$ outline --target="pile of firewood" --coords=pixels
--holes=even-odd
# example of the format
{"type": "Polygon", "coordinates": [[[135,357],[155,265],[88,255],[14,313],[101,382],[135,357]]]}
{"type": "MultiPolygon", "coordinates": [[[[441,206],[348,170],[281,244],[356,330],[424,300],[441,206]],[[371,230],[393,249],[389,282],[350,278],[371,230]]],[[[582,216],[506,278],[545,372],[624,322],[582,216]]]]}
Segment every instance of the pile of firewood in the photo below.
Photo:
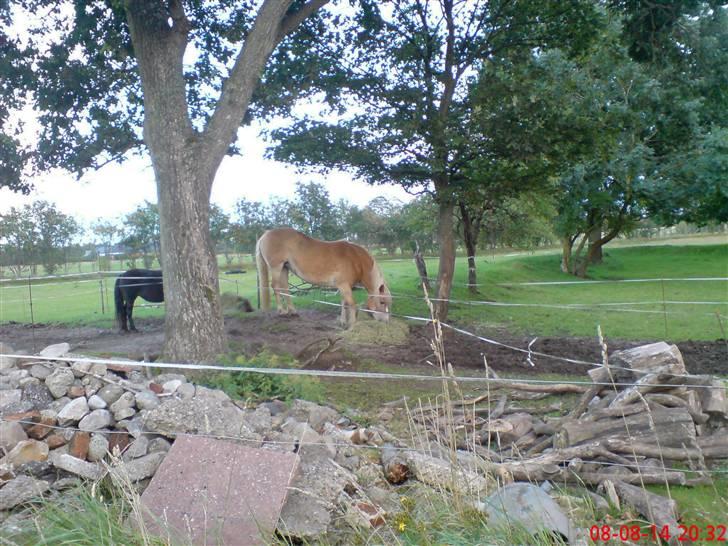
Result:
{"type": "Polygon", "coordinates": [[[688,375],[678,347],[661,342],[611,354],[606,365],[588,371],[592,384],[538,384],[499,380],[490,384],[489,392],[478,398],[454,400],[450,403],[416,407],[412,410],[415,420],[422,424],[432,439],[480,455],[487,465],[518,480],[546,480],[598,484],[607,479],[636,484],[663,483],[687,485],[710,481],[706,472],[716,459],[728,459],[728,405],[725,382],[713,377],[688,375]],[[514,401],[541,398],[564,393],[581,393],[575,406],[567,408],[564,402],[530,407],[514,401]]]}

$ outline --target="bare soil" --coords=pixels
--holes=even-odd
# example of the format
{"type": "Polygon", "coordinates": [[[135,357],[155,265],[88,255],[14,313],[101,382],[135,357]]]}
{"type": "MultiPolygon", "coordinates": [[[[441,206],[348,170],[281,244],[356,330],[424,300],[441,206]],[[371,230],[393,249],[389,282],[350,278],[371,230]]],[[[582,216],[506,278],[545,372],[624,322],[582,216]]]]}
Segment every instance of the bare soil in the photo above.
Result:
{"type": "MultiPolygon", "coordinates": [[[[399,345],[386,345],[375,339],[368,343],[355,343],[346,339],[345,333],[337,323],[336,314],[304,309],[298,317],[282,317],[272,314],[253,313],[226,318],[226,328],[231,348],[252,357],[265,349],[272,352],[292,355],[312,368],[346,370],[365,368],[374,363],[411,370],[416,368],[431,369],[434,358],[430,343],[433,334],[432,325],[412,325],[405,342],[399,345]],[[335,340],[333,346],[315,358],[317,354],[335,340]]],[[[60,325],[40,324],[32,328],[28,325],[10,323],[0,324],[0,341],[8,343],[16,350],[34,353],[53,343],[68,342],[75,353],[153,360],[159,357],[164,343],[164,325],[162,319],[137,319],[138,333],[122,333],[115,330],[87,326],[71,327],[60,325]]],[[[541,373],[582,374],[588,366],[537,356],[527,354],[489,343],[446,329],[444,339],[447,360],[458,370],[484,368],[484,358],[496,372],[518,375],[541,373]]],[[[600,346],[595,338],[563,337],[540,337],[535,339],[512,335],[504,331],[477,332],[504,344],[534,351],[589,362],[601,362],[600,346]]],[[[708,341],[677,341],[689,372],[697,374],[728,374],[728,344],[726,340],[708,341]]],[[[606,339],[609,352],[649,343],[657,340],[628,341],[606,339]]]]}

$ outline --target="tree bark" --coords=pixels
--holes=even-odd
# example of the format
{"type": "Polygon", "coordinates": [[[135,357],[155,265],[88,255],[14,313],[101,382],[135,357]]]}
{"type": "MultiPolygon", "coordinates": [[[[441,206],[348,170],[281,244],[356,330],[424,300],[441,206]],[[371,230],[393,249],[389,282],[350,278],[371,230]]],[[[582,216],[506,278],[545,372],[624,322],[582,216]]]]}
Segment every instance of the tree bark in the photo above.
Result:
{"type": "Polygon", "coordinates": [[[453,201],[447,196],[442,196],[439,205],[439,226],[438,235],[440,246],[440,254],[438,276],[437,301],[434,306],[436,318],[441,321],[447,320],[449,306],[449,300],[451,293],[455,264],[455,242],[453,221],[454,207],[453,201]]]}
{"type": "Polygon", "coordinates": [[[477,244],[480,228],[480,222],[478,218],[473,219],[469,209],[462,201],[458,203],[461,215],[463,230],[463,238],[467,253],[468,271],[468,288],[471,293],[475,294],[478,292],[477,287],[477,275],[475,258],[477,250],[477,244]]]}
{"type": "Polygon", "coordinates": [[[431,288],[430,284],[426,264],[426,263],[421,253],[418,241],[415,242],[414,260],[420,277],[420,285],[423,286],[429,292],[431,288]]]}

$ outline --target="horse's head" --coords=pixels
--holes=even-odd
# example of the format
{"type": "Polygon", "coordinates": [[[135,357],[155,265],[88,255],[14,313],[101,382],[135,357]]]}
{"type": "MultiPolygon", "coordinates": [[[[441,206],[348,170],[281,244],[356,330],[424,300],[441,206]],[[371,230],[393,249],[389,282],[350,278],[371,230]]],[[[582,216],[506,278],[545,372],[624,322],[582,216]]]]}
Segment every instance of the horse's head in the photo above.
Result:
{"type": "Polygon", "coordinates": [[[384,281],[384,276],[375,263],[373,276],[375,281],[371,287],[367,287],[369,294],[367,301],[367,308],[371,311],[374,318],[385,322],[389,322],[389,317],[392,307],[392,294],[390,294],[389,289],[384,281]]]}

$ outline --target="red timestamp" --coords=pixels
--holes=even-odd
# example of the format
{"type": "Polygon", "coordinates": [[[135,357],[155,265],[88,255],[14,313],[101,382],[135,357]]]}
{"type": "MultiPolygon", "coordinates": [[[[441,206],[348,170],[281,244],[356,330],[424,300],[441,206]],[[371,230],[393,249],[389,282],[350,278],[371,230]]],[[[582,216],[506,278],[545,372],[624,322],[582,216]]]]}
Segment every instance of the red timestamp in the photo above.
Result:
{"type": "Polygon", "coordinates": [[[636,524],[632,525],[621,525],[617,527],[606,525],[592,525],[589,530],[590,539],[594,542],[601,542],[618,541],[623,542],[649,539],[655,541],[662,539],[667,541],[675,538],[679,541],[688,543],[700,541],[707,542],[728,542],[728,527],[724,524],[699,526],[695,525],[678,525],[676,530],[672,530],[666,525],[659,527],[655,525],[644,527],[636,524]]]}

